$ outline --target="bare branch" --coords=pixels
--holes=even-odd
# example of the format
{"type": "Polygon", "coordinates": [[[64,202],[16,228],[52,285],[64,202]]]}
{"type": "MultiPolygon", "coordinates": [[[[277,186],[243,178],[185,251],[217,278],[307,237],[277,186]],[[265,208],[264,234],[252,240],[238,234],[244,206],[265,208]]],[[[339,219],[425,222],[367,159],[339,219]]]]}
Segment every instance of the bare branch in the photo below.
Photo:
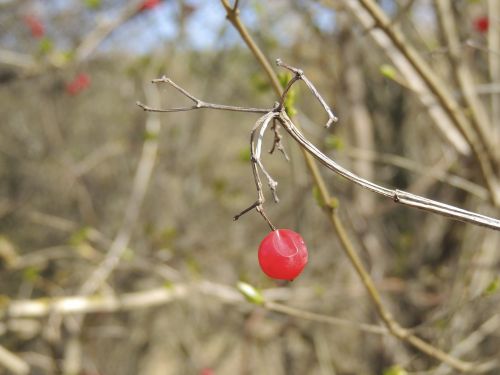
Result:
{"type": "Polygon", "coordinates": [[[191,106],[170,108],[165,109],[153,108],[146,105],[140,102],[136,102],[137,105],[142,108],[146,111],[153,112],[175,112],[188,111],[200,109],[209,109],[231,111],[239,112],[262,113],[267,113],[271,111],[271,109],[252,108],[245,107],[231,106],[212,103],[205,102],[197,98],[171,80],[165,76],[161,78],[152,80],[152,82],[156,84],[161,83],[166,83],[172,86],[183,95],[195,103],[195,104],[191,106]]]}
{"type": "Polygon", "coordinates": [[[397,189],[389,189],[362,178],[344,168],[332,160],[306,139],[300,131],[296,127],[283,110],[278,119],[291,136],[319,161],[328,168],[338,174],[352,182],[376,193],[392,199],[394,202],[399,203],[431,212],[457,220],[470,223],[476,225],[483,226],[497,230],[500,230],[500,220],[465,210],[449,205],[422,197],[397,189]]]}
{"type": "Polygon", "coordinates": [[[261,161],[262,139],[263,141],[264,134],[267,129],[267,127],[272,119],[274,119],[274,115],[273,117],[269,117],[265,119],[260,129],[256,147],[254,152],[253,158],[260,168],[265,175],[268,181],[268,185],[273,195],[273,199],[277,204],[279,201],[276,190],[278,184],[271,176],[267,171],[263,165],[261,161]]]}
{"type": "Polygon", "coordinates": [[[410,171],[419,174],[429,176],[441,182],[462,190],[479,198],[482,200],[488,200],[488,192],[484,187],[456,175],[451,174],[445,171],[437,170],[428,166],[420,164],[412,160],[396,155],[384,153],[380,153],[369,150],[352,147],[350,147],[344,151],[348,157],[359,160],[365,160],[390,165],[410,171]]]}
{"type": "Polygon", "coordinates": [[[280,125],[276,121],[274,117],[273,119],[273,124],[271,129],[273,130],[274,134],[274,138],[273,145],[269,152],[270,154],[274,154],[275,149],[278,149],[283,155],[287,161],[291,161],[282,143],[282,136],[279,130],[280,129],[280,125]]]}
{"type": "Polygon", "coordinates": [[[283,93],[282,98],[282,105],[289,90],[295,81],[299,80],[303,81],[318,100],[323,107],[327,113],[329,118],[325,126],[327,128],[333,123],[338,121],[338,117],[335,115],[326,102],[319,93],[311,81],[307,78],[302,70],[291,66],[283,62],[279,57],[276,61],[277,65],[293,72],[295,76],[289,83],[283,93]]]}
{"type": "Polygon", "coordinates": [[[233,220],[238,220],[241,216],[255,208],[266,221],[272,230],[276,230],[276,227],[273,225],[263,209],[263,205],[265,201],[265,198],[262,191],[262,184],[257,167],[260,167],[263,172],[267,177],[269,186],[272,192],[274,200],[278,203],[278,199],[276,192],[277,182],[273,180],[260,161],[262,138],[267,127],[270,121],[278,115],[278,112],[272,111],[258,119],[251,132],[250,140],[251,156],[252,169],[258,196],[258,200],[238,214],[234,216],[233,220]],[[256,147],[254,139],[256,131],[260,128],[261,130],[259,133],[259,139],[256,147]]]}

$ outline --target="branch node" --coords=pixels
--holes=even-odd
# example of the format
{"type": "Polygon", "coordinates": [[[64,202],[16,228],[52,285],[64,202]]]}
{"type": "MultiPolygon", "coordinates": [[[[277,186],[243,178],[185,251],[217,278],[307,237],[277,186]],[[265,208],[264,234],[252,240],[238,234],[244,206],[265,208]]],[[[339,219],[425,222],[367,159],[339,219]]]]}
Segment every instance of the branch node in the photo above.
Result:
{"type": "Polygon", "coordinates": [[[281,98],[280,109],[284,106],[285,98],[289,91],[292,85],[298,80],[302,80],[317,99],[320,103],[326,112],[329,118],[324,127],[329,128],[331,124],[338,121],[338,117],[334,113],[320,94],[314,85],[305,75],[303,70],[296,68],[285,63],[279,58],[276,61],[277,65],[286,69],[294,73],[295,77],[290,80],[284,90],[281,98]]]}
{"type": "Polygon", "coordinates": [[[400,202],[399,193],[398,189],[396,189],[395,191],[394,189],[393,200],[393,201],[397,203],[400,202]]]}

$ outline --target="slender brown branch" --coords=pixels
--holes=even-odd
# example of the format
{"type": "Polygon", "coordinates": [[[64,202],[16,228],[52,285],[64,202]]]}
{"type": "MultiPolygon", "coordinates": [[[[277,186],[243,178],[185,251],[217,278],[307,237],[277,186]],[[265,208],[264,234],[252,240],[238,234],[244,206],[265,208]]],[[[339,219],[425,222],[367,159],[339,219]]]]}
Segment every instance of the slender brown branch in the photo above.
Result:
{"type": "Polygon", "coordinates": [[[276,228],[269,219],[264,210],[263,205],[265,202],[265,198],[262,189],[262,184],[258,170],[258,166],[266,176],[268,180],[268,185],[272,192],[276,204],[279,200],[276,193],[277,182],[271,177],[262,164],[260,159],[262,144],[262,139],[268,125],[274,117],[278,116],[277,112],[272,111],[258,119],[251,132],[250,141],[251,159],[253,175],[258,197],[256,202],[238,214],[234,216],[233,220],[238,220],[243,215],[255,208],[265,220],[272,230],[276,230],[276,228]],[[257,146],[255,144],[255,133],[260,129],[257,146]]]}
{"type": "Polygon", "coordinates": [[[387,329],[381,326],[377,326],[361,323],[357,323],[347,320],[325,315],[299,309],[282,304],[270,301],[266,301],[263,306],[271,311],[278,312],[286,315],[308,320],[315,321],[315,322],[329,324],[337,326],[343,326],[356,329],[363,332],[371,333],[381,335],[386,335],[389,333],[387,329]]]}
{"type": "Polygon", "coordinates": [[[272,147],[269,151],[270,155],[274,153],[275,149],[278,149],[283,155],[286,160],[286,161],[290,161],[290,159],[282,143],[282,136],[279,130],[280,126],[278,122],[273,118],[273,122],[272,129],[274,133],[274,139],[272,147]]]}
{"type": "Polygon", "coordinates": [[[173,87],[184,96],[194,102],[192,106],[168,108],[164,109],[150,107],[138,101],[136,104],[140,107],[149,112],[177,112],[194,110],[199,109],[209,109],[229,111],[259,113],[267,113],[271,111],[271,109],[252,108],[224,105],[205,102],[194,96],[167,77],[163,76],[164,77],[152,80],[152,82],[156,84],[161,83],[166,83],[173,87]]]}
{"type": "Polygon", "coordinates": [[[344,151],[347,157],[357,160],[364,160],[393,166],[407,170],[418,174],[430,176],[439,181],[455,188],[460,189],[483,200],[488,200],[488,191],[483,187],[464,178],[457,175],[451,174],[445,171],[439,171],[406,158],[397,155],[377,152],[353,147],[350,147],[344,151]]]}
{"type": "Polygon", "coordinates": [[[318,100],[328,115],[328,120],[324,127],[328,128],[333,123],[338,121],[338,118],[333,112],[329,106],[320,94],[314,85],[304,74],[303,70],[293,67],[285,63],[280,59],[277,59],[275,63],[279,66],[289,70],[295,74],[295,76],[288,84],[282,95],[281,104],[283,104],[285,98],[289,90],[296,81],[302,80],[313,94],[318,100]]]}

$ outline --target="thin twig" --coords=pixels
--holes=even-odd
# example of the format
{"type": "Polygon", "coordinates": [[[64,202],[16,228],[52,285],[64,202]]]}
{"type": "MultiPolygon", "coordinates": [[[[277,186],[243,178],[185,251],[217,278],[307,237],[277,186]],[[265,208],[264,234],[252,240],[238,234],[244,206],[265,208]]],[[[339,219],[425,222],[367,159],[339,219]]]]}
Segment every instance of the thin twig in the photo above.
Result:
{"type": "Polygon", "coordinates": [[[273,130],[274,134],[274,138],[272,147],[269,151],[270,155],[274,153],[275,149],[278,149],[283,155],[286,160],[286,161],[290,161],[290,159],[282,143],[282,136],[279,130],[280,126],[278,122],[273,118],[273,124],[271,129],[273,130]]]}
{"type": "MultiPolygon", "coordinates": [[[[470,39],[469,39],[464,42],[464,45],[473,49],[474,49],[493,55],[500,56],[500,50],[496,49],[490,49],[489,47],[485,46],[474,40],[470,39]]],[[[447,52],[447,49],[444,49],[445,52],[447,52]]]]}
{"type": "Polygon", "coordinates": [[[164,109],[150,107],[138,101],[135,103],[146,111],[153,112],[174,112],[189,111],[199,109],[209,109],[240,112],[263,113],[268,113],[272,109],[253,108],[233,106],[217,104],[205,102],[197,98],[165,76],[161,78],[152,80],[153,83],[166,83],[173,87],[183,95],[195,103],[193,106],[168,108],[164,109]]]}
{"type": "Polygon", "coordinates": [[[269,173],[265,168],[262,163],[261,159],[262,143],[264,135],[271,120],[273,120],[276,115],[273,113],[271,116],[267,115],[264,116],[265,118],[260,129],[259,134],[255,148],[253,150],[253,136],[251,140],[252,161],[255,161],[262,171],[266,177],[268,181],[268,185],[272,193],[275,203],[278,203],[279,201],[276,190],[278,183],[273,179],[269,173]]]}
{"type": "Polygon", "coordinates": [[[488,192],[485,188],[462,177],[448,173],[445,171],[439,171],[406,158],[396,155],[384,153],[380,153],[373,151],[352,147],[350,147],[344,151],[347,156],[354,159],[365,160],[401,168],[416,173],[429,176],[441,182],[462,190],[483,200],[488,200],[488,192]]]}
{"type": "Polygon", "coordinates": [[[347,320],[325,315],[299,309],[278,303],[269,301],[270,302],[265,302],[264,306],[269,310],[282,313],[290,316],[322,323],[353,328],[363,332],[371,333],[381,335],[386,335],[389,333],[386,328],[362,323],[357,323],[347,320]]]}
{"type": "Polygon", "coordinates": [[[333,123],[338,121],[337,117],[323,98],[319,93],[313,84],[304,74],[303,70],[293,67],[283,62],[278,58],[275,63],[279,66],[289,70],[295,74],[295,77],[288,84],[282,95],[281,104],[283,104],[285,98],[289,90],[294,83],[299,80],[302,80],[313,94],[318,100],[327,113],[329,118],[325,126],[327,129],[333,123]]]}
{"type": "Polygon", "coordinates": [[[262,189],[262,185],[257,166],[260,167],[263,172],[266,176],[268,180],[268,184],[273,194],[275,202],[279,202],[276,193],[277,182],[273,180],[260,161],[262,138],[265,131],[270,121],[279,114],[276,112],[272,111],[258,119],[251,132],[250,140],[251,160],[254,179],[258,196],[257,201],[247,208],[238,214],[234,216],[233,220],[238,220],[240,217],[253,209],[256,209],[266,221],[272,230],[276,230],[276,227],[272,223],[264,211],[263,206],[265,199],[262,189]],[[262,129],[259,133],[259,139],[256,148],[254,138],[255,138],[255,134],[258,129],[262,129]]]}

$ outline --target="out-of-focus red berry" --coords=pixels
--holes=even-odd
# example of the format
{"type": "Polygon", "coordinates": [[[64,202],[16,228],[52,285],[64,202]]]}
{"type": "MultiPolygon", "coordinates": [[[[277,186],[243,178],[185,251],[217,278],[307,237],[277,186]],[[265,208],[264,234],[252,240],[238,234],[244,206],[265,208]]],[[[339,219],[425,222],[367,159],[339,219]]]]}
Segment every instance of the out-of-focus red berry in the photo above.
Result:
{"type": "Polygon", "coordinates": [[[484,33],[488,31],[489,25],[489,18],[486,16],[480,16],[482,17],[477,17],[473,22],[473,26],[475,30],[481,33],[484,33]]]}
{"type": "Polygon", "coordinates": [[[67,84],[66,89],[69,95],[76,95],[78,94],[85,89],[90,86],[91,80],[90,76],[88,74],[84,73],[79,73],[74,79],[67,84]]]}
{"type": "Polygon", "coordinates": [[[308,252],[304,241],[300,234],[288,229],[279,229],[269,233],[262,241],[259,247],[258,254],[259,263],[263,272],[271,278],[285,280],[293,280],[301,273],[308,261],[308,252]]]}
{"type": "Polygon", "coordinates": [[[200,374],[198,375],[215,375],[215,372],[210,368],[203,368],[200,372],[200,374]]]}
{"type": "Polygon", "coordinates": [[[23,17],[25,25],[29,28],[31,35],[35,38],[42,38],[45,34],[45,28],[43,24],[39,18],[34,15],[27,15],[23,17]]]}
{"type": "Polygon", "coordinates": [[[161,2],[161,0],[145,0],[140,4],[139,8],[139,12],[152,9],[159,5],[161,2]]]}

